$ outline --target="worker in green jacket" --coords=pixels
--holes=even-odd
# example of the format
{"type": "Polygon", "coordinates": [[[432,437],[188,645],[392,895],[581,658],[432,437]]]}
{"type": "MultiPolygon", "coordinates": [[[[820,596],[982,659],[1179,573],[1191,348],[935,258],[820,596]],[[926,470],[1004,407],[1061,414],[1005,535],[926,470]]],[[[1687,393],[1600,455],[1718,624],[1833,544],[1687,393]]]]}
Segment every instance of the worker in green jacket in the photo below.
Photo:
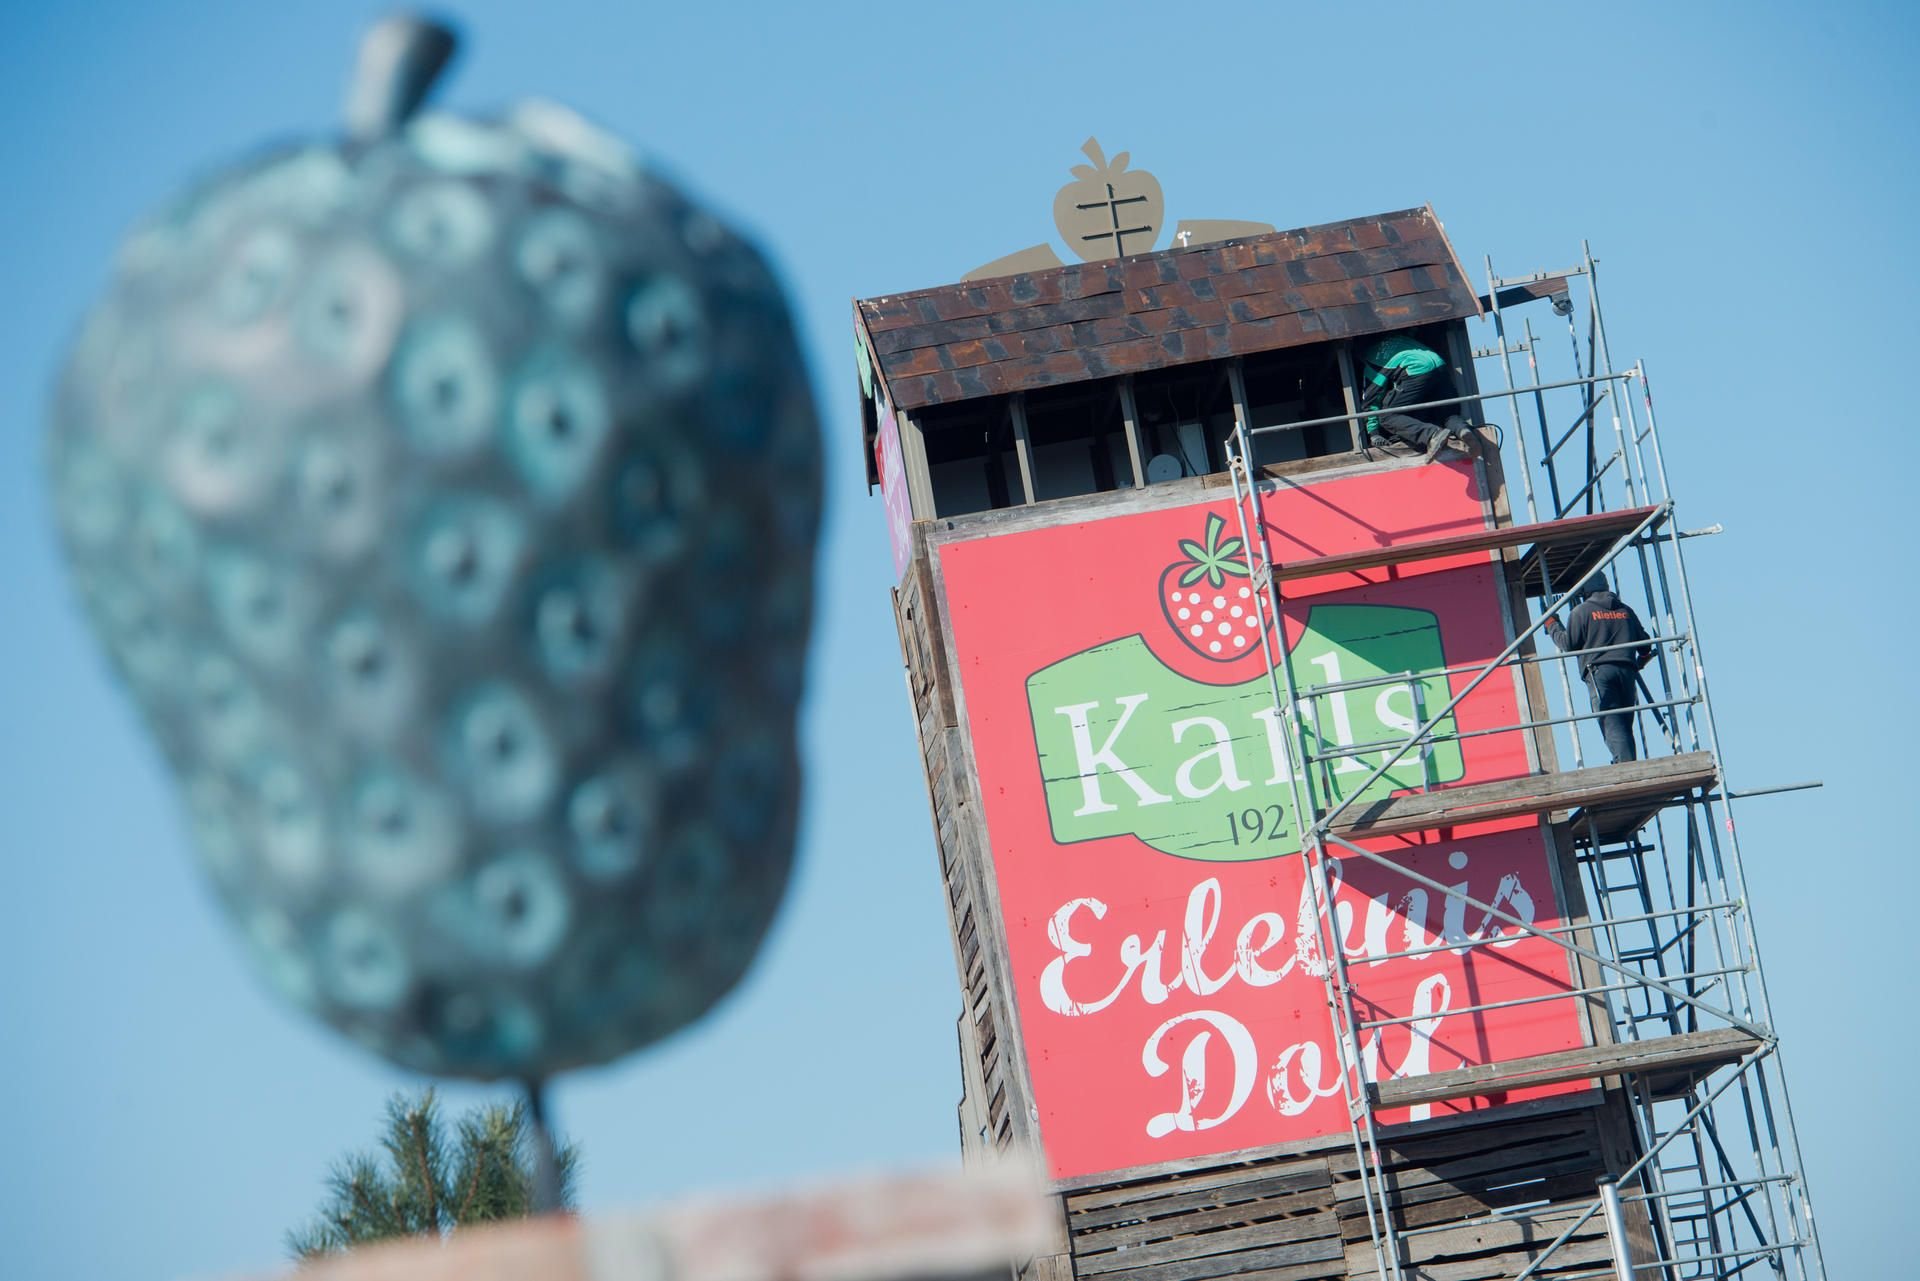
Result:
{"type": "Polygon", "coordinates": [[[1361,409],[1377,411],[1365,420],[1369,446],[1383,447],[1389,452],[1420,451],[1429,462],[1449,447],[1471,456],[1478,456],[1481,439],[1457,413],[1448,413],[1442,425],[1404,413],[1389,412],[1397,405],[1413,405],[1455,396],[1444,359],[1430,348],[1405,335],[1392,335],[1378,341],[1365,355],[1361,371],[1361,409]]]}

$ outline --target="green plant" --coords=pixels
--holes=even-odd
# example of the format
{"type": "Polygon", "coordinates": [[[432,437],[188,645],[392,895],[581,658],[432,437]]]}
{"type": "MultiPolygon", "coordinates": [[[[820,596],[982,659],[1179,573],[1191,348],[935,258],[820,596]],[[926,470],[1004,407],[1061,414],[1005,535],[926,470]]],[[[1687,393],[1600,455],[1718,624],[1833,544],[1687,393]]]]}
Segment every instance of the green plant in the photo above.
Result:
{"type": "MultiPolygon", "coordinates": [[[[528,1216],[533,1206],[535,1136],[523,1103],[495,1104],[466,1113],[448,1130],[433,1088],[416,1096],[394,1094],[386,1104],[385,1128],[377,1150],[350,1154],[329,1172],[327,1198],[312,1223],[287,1235],[289,1252],[304,1261],[372,1242],[408,1236],[444,1236],[460,1227],[528,1216]]],[[[557,1163],[562,1207],[571,1210],[578,1149],[569,1144],[558,1147],[557,1163]]]]}

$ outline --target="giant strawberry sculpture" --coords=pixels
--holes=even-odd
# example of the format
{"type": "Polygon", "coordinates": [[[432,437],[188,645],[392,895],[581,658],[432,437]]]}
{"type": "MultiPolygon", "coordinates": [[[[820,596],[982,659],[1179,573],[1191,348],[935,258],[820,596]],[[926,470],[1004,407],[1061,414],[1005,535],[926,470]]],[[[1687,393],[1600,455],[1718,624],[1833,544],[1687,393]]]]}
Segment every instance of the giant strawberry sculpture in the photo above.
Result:
{"type": "Polygon", "coordinates": [[[377,27],[364,49],[344,142],[281,149],[201,184],[129,240],[109,293],[86,324],[59,387],[48,450],[61,530],[78,597],[176,777],[206,870],[257,966],[281,995],[400,1064],[429,1072],[529,1079],[619,1055],[687,1024],[723,995],[748,967],[783,892],[791,857],[798,783],[795,742],[820,500],[819,431],[781,292],[757,252],[603,136],[561,109],[536,104],[489,123],[414,112],[453,43],[442,29],[401,19],[377,27]]]}

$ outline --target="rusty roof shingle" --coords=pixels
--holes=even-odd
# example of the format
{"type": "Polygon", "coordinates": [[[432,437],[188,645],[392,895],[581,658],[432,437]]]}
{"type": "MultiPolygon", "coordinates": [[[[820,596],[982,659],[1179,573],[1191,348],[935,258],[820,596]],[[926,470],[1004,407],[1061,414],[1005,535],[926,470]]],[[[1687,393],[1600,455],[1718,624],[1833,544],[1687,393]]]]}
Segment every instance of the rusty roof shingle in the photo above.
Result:
{"type": "Polygon", "coordinates": [[[854,309],[894,406],[911,409],[1399,329],[1440,320],[1478,316],[1481,308],[1430,206],[1238,240],[858,300],[854,309]]]}

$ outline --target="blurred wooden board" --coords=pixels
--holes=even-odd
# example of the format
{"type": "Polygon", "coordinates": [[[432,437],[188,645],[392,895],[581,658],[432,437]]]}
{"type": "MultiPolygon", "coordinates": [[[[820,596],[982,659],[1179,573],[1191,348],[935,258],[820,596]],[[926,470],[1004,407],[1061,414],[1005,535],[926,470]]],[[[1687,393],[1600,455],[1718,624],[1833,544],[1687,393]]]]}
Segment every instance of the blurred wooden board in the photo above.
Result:
{"type": "Polygon", "coordinates": [[[640,1214],[589,1218],[560,1216],[462,1231],[444,1240],[418,1239],[369,1247],[308,1265],[288,1276],[303,1281],[954,1281],[1007,1277],[1010,1267],[1061,1248],[1058,1209],[1037,1172],[1008,1161],[967,1172],[956,1170],[867,1179],[761,1197],[713,1198],[640,1214]]]}

